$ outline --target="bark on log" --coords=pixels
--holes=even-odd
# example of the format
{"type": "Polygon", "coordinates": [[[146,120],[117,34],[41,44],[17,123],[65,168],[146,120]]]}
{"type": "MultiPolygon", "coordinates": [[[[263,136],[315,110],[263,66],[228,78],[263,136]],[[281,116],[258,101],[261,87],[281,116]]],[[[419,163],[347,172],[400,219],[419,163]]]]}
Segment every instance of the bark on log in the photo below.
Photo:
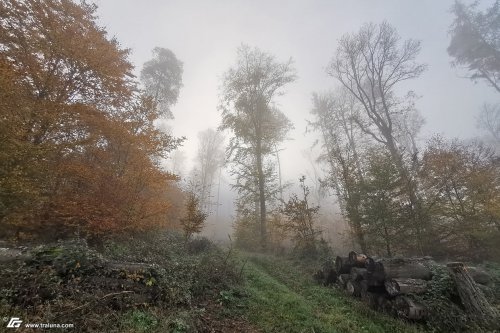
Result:
{"type": "Polygon", "coordinates": [[[368,276],[367,277],[368,273],[366,269],[367,268],[363,268],[353,267],[350,274],[351,280],[356,281],[366,280],[368,276]]]}
{"type": "Polygon", "coordinates": [[[478,283],[482,285],[486,285],[490,284],[491,280],[491,276],[485,271],[479,268],[475,267],[466,267],[466,269],[476,283],[478,283]]]}
{"type": "Polygon", "coordinates": [[[337,273],[335,269],[335,265],[332,259],[329,259],[323,263],[322,268],[323,277],[325,286],[331,285],[337,281],[337,273]]]}
{"type": "Polygon", "coordinates": [[[359,254],[354,251],[350,251],[352,252],[349,252],[348,257],[349,264],[354,267],[358,267],[363,268],[365,267],[365,263],[367,259],[367,256],[364,254],[359,254]]]}
{"type": "Polygon", "coordinates": [[[365,267],[369,272],[373,272],[375,269],[375,259],[371,257],[367,257],[365,261],[365,267]]]}
{"type": "Polygon", "coordinates": [[[412,320],[420,320],[424,319],[427,315],[427,311],[425,307],[421,304],[415,301],[408,297],[404,296],[397,296],[392,303],[396,313],[399,317],[412,320]]]}
{"type": "Polygon", "coordinates": [[[371,280],[362,280],[360,281],[359,282],[362,290],[362,294],[364,292],[374,292],[378,294],[383,294],[385,297],[386,293],[386,292],[383,284],[374,284],[369,281],[371,280]]]}
{"type": "Polygon", "coordinates": [[[362,301],[366,303],[369,307],[375,310],[379,309],[378,308],[378,300],[379,294],[373,292],[365,291],[362,290],[361,293],[361,297],[362,301]]]}
{"type": "Polygon", "coordinates": [[[348,281],[349,281],[350,277],[350,274],[340,274],[338,278],[338,282],[343,289],[345,289],[348,281]]]}
{"type": "Polygon", "coordinates": [[[325,272],[324,271],[325,280],[324,285],[326,286],[331,285],[337,281],[337,276],[338,278],[336,271],[332,268],[325,272]]]}
{"type": "Polygon", "coordinates": [[[379,274],[383,272],[384,279],[408,278],[425,280],[429,280],[432,278],[432,274],[429,268],[428,268],[418,261],[410,259],[383,259],[375,263],[374,271],[375,275],[379,274]]]}
{"type": "Polygon", "coordinates": [[[346,286],[347,293],[352,296],[359,297],[361,294],[361,287],[360,283],[356,281],[348,280],[346,286]]]}
{"type": "Polygon", "coordinates": [[[352,267],[349,263],[349,261],[348,257],[343,257],[337,256],[336,258],[335,265],[337,273],[338,274],[349,274],[352,267]]]}
{"type": "Polygon", "coordinates": [[[384,293],[365,290],[364,290],[362,286],[361,295],[361,299],[371,308],[375,310],[382,311],[386,311],[388,308],[389,300],[387,299],[387,295],[384,293]]]}
{"type": "Polygon", "coordinates": [[[494,303],[496,301],[495,298],[495,294],[492,288],[488,286],[480,284],[477,284],[478,286],[482,291],[487,300],[494,303]]]}
{"type": "Polygon", "coordinates": [[[500,328],[500,317],[497,311],[491,306],[482,292],[462,263],[449,263],[448,266],[450,273],[455,283],[463,305],[471,318],[484,326],[494,329],[500,328]]]}
{"type": "Polygon", "coordinates": [[[385,281],[384,285],[386,290],[389,295],[393,297],[402,294],[421,294],[426,292],[428,288],[428,284],[425,280],[417,279],[413,279],[409,278],[401,279],[390,279],[385,281]]]}

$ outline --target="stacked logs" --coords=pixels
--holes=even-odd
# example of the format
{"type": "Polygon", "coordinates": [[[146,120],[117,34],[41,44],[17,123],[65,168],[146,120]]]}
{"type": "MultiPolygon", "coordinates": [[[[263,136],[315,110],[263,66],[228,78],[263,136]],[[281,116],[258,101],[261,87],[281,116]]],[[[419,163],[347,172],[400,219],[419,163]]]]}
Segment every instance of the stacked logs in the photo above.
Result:
{"type": "MultiPolygon", "coordinates": [[[[412,294],[421,294],[427,290],[427,281],[432,278],[431,271],[422,263],[423,259],[377,259],[351,251],[346,257],[336,256],[335,267],[330,270],[322,271],[322,276],[336,276],[336,283],[351,296],[360,298],[375,309],[386,311],[407,319],[418,320],[425,318],[426,312],[424,306],[416,302],[407,295],[412,294]]],[[[318,271],[317,277],[321,276],[318,271]]]]}
{"type": "Polygon", "coordinates": [[[425,307],[408,297],[408,294],[419,294],[424,292],[427,288],[427,282],[432,276],[430,270],[421,263],[413,259],[384,259],[376,260],[373,258],[351,251],[348,256],[347,262],[351,267],[350,272],[346,286],[347,293],[352,296],[359,297],[375,309],[386,311],[408,319],[419,320],[424,318],[426,314],[425,307]]]}
{"type": "MultiPolygon", "coordinates": [[[[377,259],[352,251],[345,257],[337,256],[334,264],[330,261],[324,264],[322,270],[315,274],[316,279],[323,281],[327,285],[335,283],[353,297],[359,297],[374,309],[381,310],[406,319],[415,320],[424,320],[427,314],[426,307],[413,299],[411,295],[422,295],[428,290],[429,282],[432,278],[432,273],[430,269],[430,257],[418,258],[385,258],[377,259]]],[[[485,272],[470,267],[469,272],[475,283],[482,284],[489,282],[489,277],[485,272]]]]}

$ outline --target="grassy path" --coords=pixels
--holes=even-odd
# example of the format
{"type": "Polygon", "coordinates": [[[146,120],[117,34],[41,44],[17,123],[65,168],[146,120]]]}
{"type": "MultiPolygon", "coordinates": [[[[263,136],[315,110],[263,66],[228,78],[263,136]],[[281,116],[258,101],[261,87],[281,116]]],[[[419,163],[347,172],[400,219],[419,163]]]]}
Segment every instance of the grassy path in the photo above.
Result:
{"type": "Polygon", "coordinates": [[[244,270],[246,279],[245,289],[248,295],[246,311],[248,319],[265,332],[367,332],[398,332],[421,332],[418,328],[369,309],[363,304],[344,295],[341,291],[316,285],[307,273],[292,261],[269,256],[250,254],[244,254],[243,256],[247,262],[244,270]]]}

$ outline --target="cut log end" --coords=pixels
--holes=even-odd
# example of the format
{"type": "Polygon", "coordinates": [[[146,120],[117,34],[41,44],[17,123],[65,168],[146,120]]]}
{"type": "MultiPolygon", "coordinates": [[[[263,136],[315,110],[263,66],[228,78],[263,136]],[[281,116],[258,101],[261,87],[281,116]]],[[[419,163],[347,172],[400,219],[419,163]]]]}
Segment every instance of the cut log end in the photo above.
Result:
{"type": "Polygon", "coordinates": [[[360,267],[364,268],[365,266],[366,261],[368,257],[364,254],[359,254],[354,251],[350,251],[348,255],[348,261],[351,266],[356,267],[360,267]]]}
{"type": "Polygon", "coordinates": [[[346,289],[347,293],[352,296],[359,297],[361,294],[361,286],[359,282],[350,280],[348,282],[347,280],[346,289]]]}
{"type": "Polygon", "coordinates": [[[346,288],[347,282],[348,282],[350,278],[350,274],[341,274],[338,276],[338,280],[337,280],[340,286],[344,289],[346,288]]]}

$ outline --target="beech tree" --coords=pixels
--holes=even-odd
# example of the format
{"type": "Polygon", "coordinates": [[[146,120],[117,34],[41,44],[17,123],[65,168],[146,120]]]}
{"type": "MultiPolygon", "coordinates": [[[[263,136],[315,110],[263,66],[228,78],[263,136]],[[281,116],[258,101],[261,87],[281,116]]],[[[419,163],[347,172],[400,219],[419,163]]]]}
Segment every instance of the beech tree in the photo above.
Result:
{"type": "Polygon", "coordinates": [[[230,130],[233,134],[228,149],[228,159],[236,163],[234,167],[239,168],[238,161],[250,160],[255,168],[256,178],[256,186],[258,197],[261,247],[266,248],[266,220],[267,216],[266,201],[266,185],[267,181],[265,172],[266,157],[270,155],[278,144],[284,139],[287,132],[292,126],[289,120],[275,105],[275,98],[283,94],[283,87],[287,84],[294,81],[296,77],[291,60],[284,63],[277,62],[273,56],[258,49],[243,45],[238,48],[238,56],[236,66],[229,69],[224,76],[219,106],[222,113],[222,122],[219,128],[230,130]]]}
{"type": "Polygon", "coordinates": [[[43,1],[39,0],[6,1],[0,2],[0,100],[0,138],[5,139],[0,146],[0,229],[13,237],[34,234],[57,238],[75,232],[92,236],[103,236],[110,232],[132,231],[168,225],[167,215],[173,207],[166,196],[169,190],[175,187],[174,178],[160,168],[159,162],[182,142],[158,130],[154,124],[160,115],[152,98],[140,93],[131,73],[132,67],[127,58],[129,51],[121,48],[116,40],[108,38],[105,30],[96,24],[96,6],[85,3],[77,4],[68,0],[43,1]]]}
{"type": "Polygon", "coordinates": [[[210,211],[211,202],[210,201],[215,174],[224,164],[224,151],[223,147],[224,141],[224,137],[221,133],[210,128],[204,131],[203,131],[198,134],[198,149],[196,157],[196,170],[197,176],[201,185],[200,194],[200,206],[206,211],[210,211]]]}
{"type": "Polygon", "coordinates": [[[433,234],[435,241],[435,254],[439,256],[451,254],[481,260],[488,258],[494,258],[499,255],[497,243],[500,239],[500,168],[497,160],[490,149],[477,142],[465,143],[458,140],[448,141],[440,137],[434,137],[428,144],[422,159],[422,167],[420,175],[425,191],[432,220],[433,234]]]}
{"type": "Polygon", "coordinates": [[[180,219],[183,230],[185,235],[186,241],[190,239],[193,234],[201,232],[205,221],[207,217],[207,213],[203,212],[200,206],[200,201],[198,195],[192,191],[189,191],[187,194],[184,216],[180,219]]]}
{"type": "Polygon", "coordinates": [[[309,196],[310,192],[309,187],[305,183],[305,176],[302,176],[299,180],[300,188],[302,192],[301,199],[296,194],[292,194],[288,200],[289,201],[284,202],[280,210],[285,220],[281,224],[281,228],[286,232],[291,234],[293,241],[294,239],[296,249],[303,255],[310,257],[313,257],[317,255],[316,243],[321,232],[316,225],[316,221],[320,206],[310,206],[309,196]]]}
{"type": "Polygon", "coordinates": [[[87,5],[79,6],[70,1],[3,1],[0,5],[0,51],[2,74],[7,73],[1,90],[12,96],[20,97],[2,105],[2,127],[7,144],[1,148],[5,157],[2,161],[2,182],[7,184],[4,204],[6,209],[2,221],[11,225],[24,226],[36,229],[40,222],[36,215],[53,205],[51,198],[57,191],[60,181],[56,165],[60,164],[62,158],[76,151],[81,151],[85,141],[89,139],[89,131],[104,121],[104,116],[96,108],[117,109],[130,94],[130,83],[125,75],[133,69],[126,59],[128,51],[119,49],[116,41],[106,39],[105,32],[97,27],[94,22],[95,6],[87,5]],[[15,203],[7,198],[11,195],[19,199],[15,203]]]}
{"type": "Polygon", "coordinates": [[[370,252],[385,256],[392,257],[397,253],[401,254],[407,252],[411,237],[410,226],[406,218],[406,208],[404,202],[404,187],[396,166],[388,151],[382,146],[377,147],[373,147],[367,152],[366,161],[366,170],[360,190],[361,202],[360,212],[363,218],[362,220],[367,242],[370,248],[370,252]]]}

